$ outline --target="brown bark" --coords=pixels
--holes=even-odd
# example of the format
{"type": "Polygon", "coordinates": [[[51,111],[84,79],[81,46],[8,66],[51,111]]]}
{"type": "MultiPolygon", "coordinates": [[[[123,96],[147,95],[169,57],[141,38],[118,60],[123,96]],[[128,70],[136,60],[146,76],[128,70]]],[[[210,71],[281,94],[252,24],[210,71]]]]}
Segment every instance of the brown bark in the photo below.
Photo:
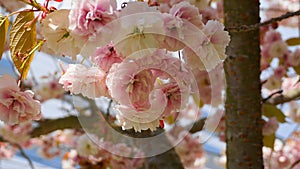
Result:
{"type": "MultiPolygon", "coordinates": [[[[262,133],[261,110],[261,95],[260,72],[260,59],[259,36],[259,29],[255,29],[247,32],[241,31],[229,30],[231,39],[227,52],[228,57],[225,62],[225,71],[227,87],[226,91],[227,95],[226,106],[226,113],[225,117],[226,123],[226,137],[227,147],[226,145],[227,165],[228,169],[263,169],[262,148],[262,133]]],[[[225,27],[230,28],[235,27],[239,27],[243,25],[251,25],[259,23],[259,0],[224,0],[224,5],[225,27]]]]}

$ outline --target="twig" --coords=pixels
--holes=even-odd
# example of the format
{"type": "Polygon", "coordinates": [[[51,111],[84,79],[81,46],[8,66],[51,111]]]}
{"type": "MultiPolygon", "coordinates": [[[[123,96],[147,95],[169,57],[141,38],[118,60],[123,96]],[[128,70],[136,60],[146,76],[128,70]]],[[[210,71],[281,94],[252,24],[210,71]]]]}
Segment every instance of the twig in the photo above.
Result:
{"type": "Polygon", "coordinates": [[[291,17],[300,15],[300,10],[293,12],[287,12],[287,13],[275,18],[273,18],[264,22],[251,25],[243,25],[236,27],[229,27],[225,29],[231,32],[245,32],[257,29],[262,26],[265,26],[273,23],[276,22],[286,19],[291,17]]]}
{"type": "Polygon", "coordinates": [[[203,118],[198,120],[194,123],[187,126],[189,127],[186,128],[190,128],[189,131],[191,133],[195,133],[202,130],[204,126],[206,119],[207,118],[203,118]]]}
{"type": "Polygon", "coordinates": [[[295,167],[299,164],[300,164],[300,159],[299,159],[293,163],[289,169],[293,169],[295,167]]]}
{"type": "Polygon", "coordinates": [[[294,11],[284,10],[286,9],[274,8],[260,8],[261,11],[266,11],[279,12],[292,12],[294,11]]]}
{"type": "Polygon", "coordinates": [[[266,101],[266,103],[271,104],[277,105],[280,104],[288,102],[294,100],[298,99],[300,96],[300,87],[294,89],[292,89],[277,96],[270,98],[266,101]]]}
{"type": "Polygon", "coordinates": [[[110,110],[113,100],[111,99],[108,104],[108,106],[106,110],[106,118],[108,121],[110,114],[110,110]]]}
{"type": "Polygon", "coordinates": [[[24,151],[22,147],[18,144],[14,144],[20,151],[21,155],[27,160],[31,168],[32,169],[34,169],[34,166],[31,160],[28,156],[24,151]]]}
{"type": "Polygon", "coordinates": [[[264,103],[275,95],[278,94],[282,94],[283,90],[280,90],[276,91],[271,94],[267,97],[263,99],[262,100],[263,104],[264,103]]]}

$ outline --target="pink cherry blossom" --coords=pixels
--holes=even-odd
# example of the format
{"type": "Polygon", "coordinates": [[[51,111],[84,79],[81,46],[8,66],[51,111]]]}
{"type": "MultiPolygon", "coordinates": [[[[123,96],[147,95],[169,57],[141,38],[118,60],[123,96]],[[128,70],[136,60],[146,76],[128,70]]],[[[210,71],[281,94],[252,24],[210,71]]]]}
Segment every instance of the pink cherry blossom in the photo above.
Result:
{"type": "Polygon", "coordinates": [[[218,6],[216,7],[217,9],[218,14],[219,18],[224,18],[224,5],[223,1],[218,1],[216,5],[218,6]]]}
{"type": "Polygon", "coordinates": [[[270,48],[270,44],[266,44],[262,46],[261,53],[261,70],[263,70],[269,67],[270,66],[270,62],[271,62],[273,58],[270,56],[269,52],[270,48]]]}
{"type": "Polygon", "coordinates": [[[83,135],[78,138],[78,140],[76,149],[78,154],[79,155],[85,157],[87,157],[91,155],[96,155],[98,153],[99,149],[97,144],[93,142],[93,141],[90,137],[92,136],[89,136],[86,134],[83,135]]]}
{"type": "Polygon", "coordinates": [[[113,11],[117,9],[116,8],[117,4],[115,0],[73,0],[72,3],[71,10],[69,16],[70,23],[69,28],[72,32],[82,36],[87,36],[91,38],[95,38],[95,35],[100,32],[100,31],[102,27],[116,18],[116,16],[113,11]]]}
{"type": "Polygon", "coordinates": [[[17,150],[17,149],[13,147],[8,143],[4,142],[0,142],[0,159],[7,159],[12,158],[17,150]]]}
{"type": "Polygon", "coordinates": [[[274,76],[278,77],[276,78],[280,78],[284,77],[285,73],[286,75],[286,68],[285,67],[281,65],[282,66],[278,66],[274,71],[274,76]]]}
{"type": "Polygon", "coordinates": [[[279,124],[276,117],[273,117],[269,118],[269,120],[264,124],[263,129],[263,135],[270,135],[275,133],[279,126],[279,124]]]}
{"type": "Polygon", "coordinates": [[[300,82],[299,84],[300,77],[298,76],[295,76],[291,77],[283,78],[282,89],[285,91],[283,91],[284,93],[289,91],[290,90],[295,89],[300,87],[300,82]]]}
{"type": "Polygon", "coordinates": [[[300,123],[300,109],[295,110],[297,111],[291,112],[290,112],[289,116],[294,122],[299,123],[300,123]]]}
{"type": "Polygon", "coordinates": [[[289,117],[295,122],[298,123],[300,123],[300,110],[299,106],[300,107],[299,103],[298,103],[294,101],[292,101],[291,103],[290,101],[288,112],[289,117]]]}
{"type": "Polygon", "coordinates": [[[290,66],[298,66],[300,63],[300,48],[297,48],[292,54],[287,56],[286,64],[290,66]]]}
{"type": "MultiPolygon", "coordinates": [[[[292,136],[287,139],[284,144],[280,141],[279,140],[275,140],[274,150],[273,151],[269,148],[264,147],[263,149],[264,159],[266,169],[287,169],[291,168],[291,166],[299,160],[300,160],[300,156],[299,152],[300,150],[300,146],[299,131],[295,131],[292,136]]],[[[300,169],[300,165],[298,164],[293,167],[293,169],[300,169]]]]}
{"type": "Polygon", "coordinates": [[[176,127],[172,132],[168,133],[168,139],[169,139],[171,143],[175,145],[175,150],[180,158],[181,161],[184,166],[185,169],[199,169],[204,168],[205,162],[206,160],[204,156],[204,152],[202,146],[200,142],[200,138],[198,137],[194,137],[189,133],[182,128],[180,127],[176,127]],[[176,143],[180,143],[177,146],[176,143]]]}
{"type": "Polygon", "coordinates": [[[69,23],[68,19],[66,19],[69,14],[69,10],[62,9],[64,10],[58,10],[47,15],[47,17],[42,21],[41,28],[41,33],[46,40],[46,43],[47,47],[57,55],[66,55],[71,56],[73,60],[76,60],[76,56],[81,52],[81,49],[83,45],[86,41],[84,38],[73,33],[69,30],[69,23]]]}
{"type": "Polygon", "coordinates": [[[128,94],[129,92],[129,97],[131,101],[131,103],[138,111],[143,110],[149,109],[150,108],[149,95],[153,88],[154,80],[152,73],[150,70],[144,70],[136,74],[132,83],[132,87],[130,84],[127,88],[128,94]]]}
{"type": "Polygon", "coordinates": [[[215,68],[208,72],[204,70],[197,69],[193,69],[193,73],[196,78],[197,76],[196,80],[201,102],[205,104],[211,104],[212,106],[216,106],[222,103],[223,103],[223,99],[222,92],[224,90],[225,82],[224,77],[223,66],[222,64],[218,64],[215,68]]]}
{"type": "Polygon", "coordinates": [[[202,15],[202,20],[204,24],[205,22],[205,24],[210,20],[217,20],[219,19],[218,14],[218,13],[217,9],[215,9],[209,6],[202,10],[200,10],[200,14],[202,15]]]}
{"type": "Polygon", "coordinates": [[[164,26],[166,34],[166,36],[164,40],[161,45],[161,48],[164,48],[170,51],[176,51],[182,49],[184,46],[185,45],[181,42],[184,38],[183,30],[184,28],[182,19],[171,15],[166,13],[163,13],[164,26]]]}
{"type": "Polygon", "coordinates": [[[164,3],[160,3],[159,7],[158,5],[158,10],[162,13],[168,13],[170,9],[170,8],[169,4],[164,3]]]}
{"type": "MultiPolygon", "coordinates": [[[[134,60],[128,60],[118,64],[114,64],[107,76],[107,84],[109,91],[111,95],[118,103],[129,106],[139,100],[144,100],[148,97],[149,93],[152,89],[155,81],[152,73],[147,70],[149,69],[153,70],[157,69],[167,73],[172,77],[180,78],[181,81],[185,81],[184,85],[178,85],[181,87],[182,93],[188,93],[189,89],[188,89],[191,82],[191,73],[186,70],[184,65],[177,59],[166,54],[164,50],[158,50],[151,55],[142,57],[139,52],[135,55],[141,57],[134,60]],[[141,96],[137,96],[138,92],[143,94],[141,96]],[[137,88],[136,86],[139,86],[139,84],[144,84],[137,88]],[[139,74],[142,76],[135,76],[139,74]],[[182,89],[186,87],[186,90],[182,89]]],[[[139,105],[148,105],[146,104],[136,104],[139,105]]],[[[186,96],[183,97],[186,98],[186,96]]]]}
{"type": "Polygon", "coordinates": [[[32,130],[32,126],[31,122],[24,122],[26,123],[22,123],[14,125],[6,125],[0,128],[0,134],[3,138],[11,143],[13,143],[21,145],[27,147],[30,145],[30,141],[29,139],[31,138],[30,133],[32,130]]]}
{"type": "Polygon", "coordinates": [[[199,12],[198,8],[185,1],[179,3],[174,5],[170,10],[170,14],[174,16],[179,18],[184,19],[193,24],[197,27],[201,29],[203,26],[202,17],[199,12]]]}
{"type": "Polygon", "coordinates": [[[150,92],[153,88],[154,83],[154,79],[151,70],[144,70],[140,72],[139,68],[137,64],[133,62],[123,62],[118,64],[113,65],[107,77],[107,84],[109,91],[111,95],[118,103],[129,106],[132,105],[139,110],[144,110],[149,108],[149,102],[148,97],[150,92]]]}
{"type": "Polygon", "coordinates": [[[63,144],[67,145],[71,147],[75,147],[78,140],[79,134],[81,133],[75,133],[77,132],[71,129],[66,129],[64,130],[58,130],[52,133],[53,136],[55,140],[55,142],[60,143],[58,144],[63,144]]]}
{"type": "Polygon", "coordinates": [[[141,151],[132,148],[123,143],[118,143],[120,144],[113,145],[112,148],[110,160],[110,164],[113,168],[122,169],[138,169],[143,166],[144,160],[143,158],[140,158],[144,155],[143,154],[141,151]],[[132,159],[126,157],[133,157],[132,159]]]}
{"type": "Polygon", "coordinates": [[[271,76],[267,79],[267,82],[263,84],[263,88],[264,87],[269,90],[271,91],[273,90],[280,89],[281,87],[281,78],[276,77],[276,76],[273,75],[271,76]]]}
{"type": "Polygon", "coordinates": [[[121,10],[119,17],[118,23],[112,27],[112,34],[114,34],[113,41],[115,45],[117,52],[124,56],[128,57],[135,52],[143,50],[152,52],[154,48],[159,48],[161,43],[164,39],[164,24],[163,20],[162,15],[155,7],[149,7],[147,3],[143,2],[129,2],[126,7],[121,10]]]}
{"type": "Polygon", "coordinates": [[[269,44],[267,43],[272,43],[278,41],[282,41],[282,38],[280,33],[274,30],[271,30],[267,31],[264,37],[264,43],[269,44]]]}
{"type": "MultiPolygon", "coordinates": [[[[174,81],[173,83],[169,83],[160,85],[159,84],[157,88],[160,88],[164,93],[167,99],[167,105],[163,114],[165,115],[163,116],[167,116],[169,115],[173,112],[179,112],[181,107],[181,92],[179,87],[174,81]]],[[[185,100],[182,102],[184,103],[187,101],[185,100]]]]}
{"type": "Polygon", "coordinates": [[[204,71],[200,71],[199,69],[194,69],[193,72],[195,77],[197,77],[197,84],[200,96],[201,101],[206,104],[211,104],[212,96],[211,82],[209,78],[208,72],[204,71]]]}
{"type": "Polygon", "coordinates": [[[70,64],[69,67],[66,72],[62,76],[59,81],[60,84],[63,84],[64,90],[69,91],[73,94],[82,94],[82,95],[91,99],[103,96],[109,97],[108,90],[105,83],[106,75],[106,73],[96,67],[92,67],[88,68],[81,64],[70,64]]]}
{"type": "Polygon", "coordinates": [[[115,51],[114,46],[111,42],[111,44],[109,44],[104,47],[100,47],[96,49],[95,53],[91,56],[91,60],[99,66],[103,71],[108,72],[111,67],[114,63],[119,63],[123,60],[121,60],[121,56],[117,54],[116,49],[115,51]]]}
{"type": "Polygon", "coordinates": [[[61,85],[58,83],[58,79],[54,77],[52,77],[52,79],[47,80],[40,83],[36,86],[35,86],[33,90],[34,90],[37,99],[42,102],[48,100],[48,99],[57,98],[61,98],[64,94],[65,92],[61,85]]]}
{"type": "Polygon", "coordinates": [[[34,95],[32,91],[28,90],[24,92],[20,90],[17,84],[15,79],[8,75],[3,75],[0,79],[0,120],[4,121],[7,124],[11,125],[33,120],[39,120],[41,117],[41,106],[39,101],[33,99],[33,95],[34,95]]]}
{"type": "Polygon", "coordinates": [[[204,69],[209,71],[216,67],[222,61],[228,56],[225,53],[225,49],[229,42],[230,38],[228,32],[223,30],[224,26],[220,22],[216,21],[208,21],[206,25],[204,26],[202,30],[196,30],[192,31],[198,34],[186,32],[185,33],[189,41],[189,46],[185,47],[183,52],[184,58],[188,63],[192,65],[193,68],[198,68],[202,70],[204,69]]]}
{"type": "Polygon", "coordinates": [[[55,140],[55,136],[53,136],[49,134],[50,135],[41,136],[39,146],[37,152],[40,156],[45,157],[43,158],[51,159],[55,157],[60,155],[61,153],[61,148],[59,142],[56,142],[55,140]]]}
{"type": "Polygon", "coordinates": [[[64,155],[61,162],[62,164],[62,168],[65,169],[76,169],[76,165],[77,161],[76,160],[77,154],[76,150],[72,150],[74,149],[71,150],[64,155]]]}
{"type": "Polygon", "coordinates": [[[159,121],[166,115],[173,111],[177,111],[186,104],[190,89],[191,78],[191,74],[179,60],[165,53],[165,50],[158,50],[151,55],[141,56],[140,53],[136,53],[137,57],[133,56],[134,60],[129,59],[117,64],[114,64],[110,70],[107,77],[107,85],[112,98],[117,101],[120,105],[117,106],[117,118],[121,126],[125,129],[133,128],[137,131],[145,130],[149,129],[154,130],[159,126],[159,121]],[[165,77],[173,79],[171,84],[166,83],[158,85],[154,88],[155,81],[158,77],[157,76],[165,78],[165,77]],[[166,72],[168,76],[165,75],[166,72]]]}
{"type": "Polygon", "coordinates": [[[224,31],[224,25],[217,21],[215,21],[211,20],[207,22],[203,29],[204,34],[206,35],[208,39],[206,40],[212,44],[219,55],[220,59],[224,60],[226,56],[225,53],[225,48],[228,44],[230,40],[230,39],[229,35],[227,31],[224,31]]]}
{"type": "Polygon", "coordinates": [[[270,48],[269,53],[272,58],[279,57],[277,58],[281,58],[285,55],[284,54],[288,52],[288,48],[287,44],[283,41],[278,40],[280,41],[275,41],[275,42],[271,44],[270,48]]]}
{"type": "Polygon", "coordinates": [[[183,58],[187,64],[192,68],[190,69],[196,69],[205,70],[206,68],[203,62],[199,56],[190,48],[189,47],[185,47],[183,50],[183,58]]]}
{"type": "Polygon", "coordinates": [[[145,130],[149,129],[152,131],[156,130],[156,129],[159,125],[159,120],[161,120],[162,119],[164,110],[167,105],[167,101],[166,97],[162,91],[158,89],[154,90],[153,89],[149,95],[150,107],[150,108],[146,110],[142,111],[138,111],[133,108],[134,107],[130,107],[123,105],[118,105],[116,108],[118,112],[117,117],[118,120],[124,130],[132,128],[136,131],[141,132],[141,130],[145,130]]]}

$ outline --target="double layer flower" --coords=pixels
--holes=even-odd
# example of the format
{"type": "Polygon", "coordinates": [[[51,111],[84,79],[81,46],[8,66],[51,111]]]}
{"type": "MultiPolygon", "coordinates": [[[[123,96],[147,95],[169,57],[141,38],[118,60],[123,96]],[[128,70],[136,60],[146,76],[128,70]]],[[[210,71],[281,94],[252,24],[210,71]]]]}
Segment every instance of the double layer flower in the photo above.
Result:
{"type": "Polygon", "coordinates": [[[4,121],[6,124],[10,124],[10,125],[33,120],[39,120],[41,117],[41,106],[39,101],[33,99],[34,95],[32,91],[28,90],[23,92],[24,91],[20,91],[20,89],[17,84],[15,79],[8,75],[3,75],[0,79],[0,120],[4,121]]]}

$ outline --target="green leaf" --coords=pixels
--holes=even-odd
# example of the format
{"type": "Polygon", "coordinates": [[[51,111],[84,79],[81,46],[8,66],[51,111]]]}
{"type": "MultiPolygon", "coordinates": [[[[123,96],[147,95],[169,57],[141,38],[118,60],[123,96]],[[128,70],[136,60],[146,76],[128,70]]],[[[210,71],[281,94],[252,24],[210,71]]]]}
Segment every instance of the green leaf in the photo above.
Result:
{"type": "Polygon", "coordinates": [[[35,47],[37,42],[36,37],[36,21],[33,12],[21,12],[17,17],[15,21],[12,26],[10,33],[10,46],[11,56],[14,63],[14,64],[20,73],[21,75],[21,79],[25,79],[27,75],[30,68],[30,64],[34,56],[34,52],[33,50],[35,47]]]}
{"type": "Polygon", "coordinates": [[[300,45],[300,38],[298,37],[296,38],[290,38],[286,40],[286,42],[288,45],[289,46],[293,46],[300,45]]]}
{"type": "Polygon", "coordinates": [[[265,146],[273,149],[274,148],[275,138],[275,134],[270,134],[272,135],[267,135],[263,137],[263,145],[265,146]]]}
{"type": "Polygon", "coordinates": [[[0,45],[0,61],[2,57],[2,53],[3,54],[5,48],[6,42],[6,37],[8,30],[9,23],[8,18],[7,16],[0,15],[0,40],[1,38],[0,45]]]}
{"type": "Polygon", "coordinates": [[[276,117],[278,121],[279,122],[284,123],[285,121],[285,117],[286,117],[283,112],[274,105],[269,104],[265,104],[263,105],[263,109],[262,111],[263,115],[269,118],[274,117],[276,117]]]}

